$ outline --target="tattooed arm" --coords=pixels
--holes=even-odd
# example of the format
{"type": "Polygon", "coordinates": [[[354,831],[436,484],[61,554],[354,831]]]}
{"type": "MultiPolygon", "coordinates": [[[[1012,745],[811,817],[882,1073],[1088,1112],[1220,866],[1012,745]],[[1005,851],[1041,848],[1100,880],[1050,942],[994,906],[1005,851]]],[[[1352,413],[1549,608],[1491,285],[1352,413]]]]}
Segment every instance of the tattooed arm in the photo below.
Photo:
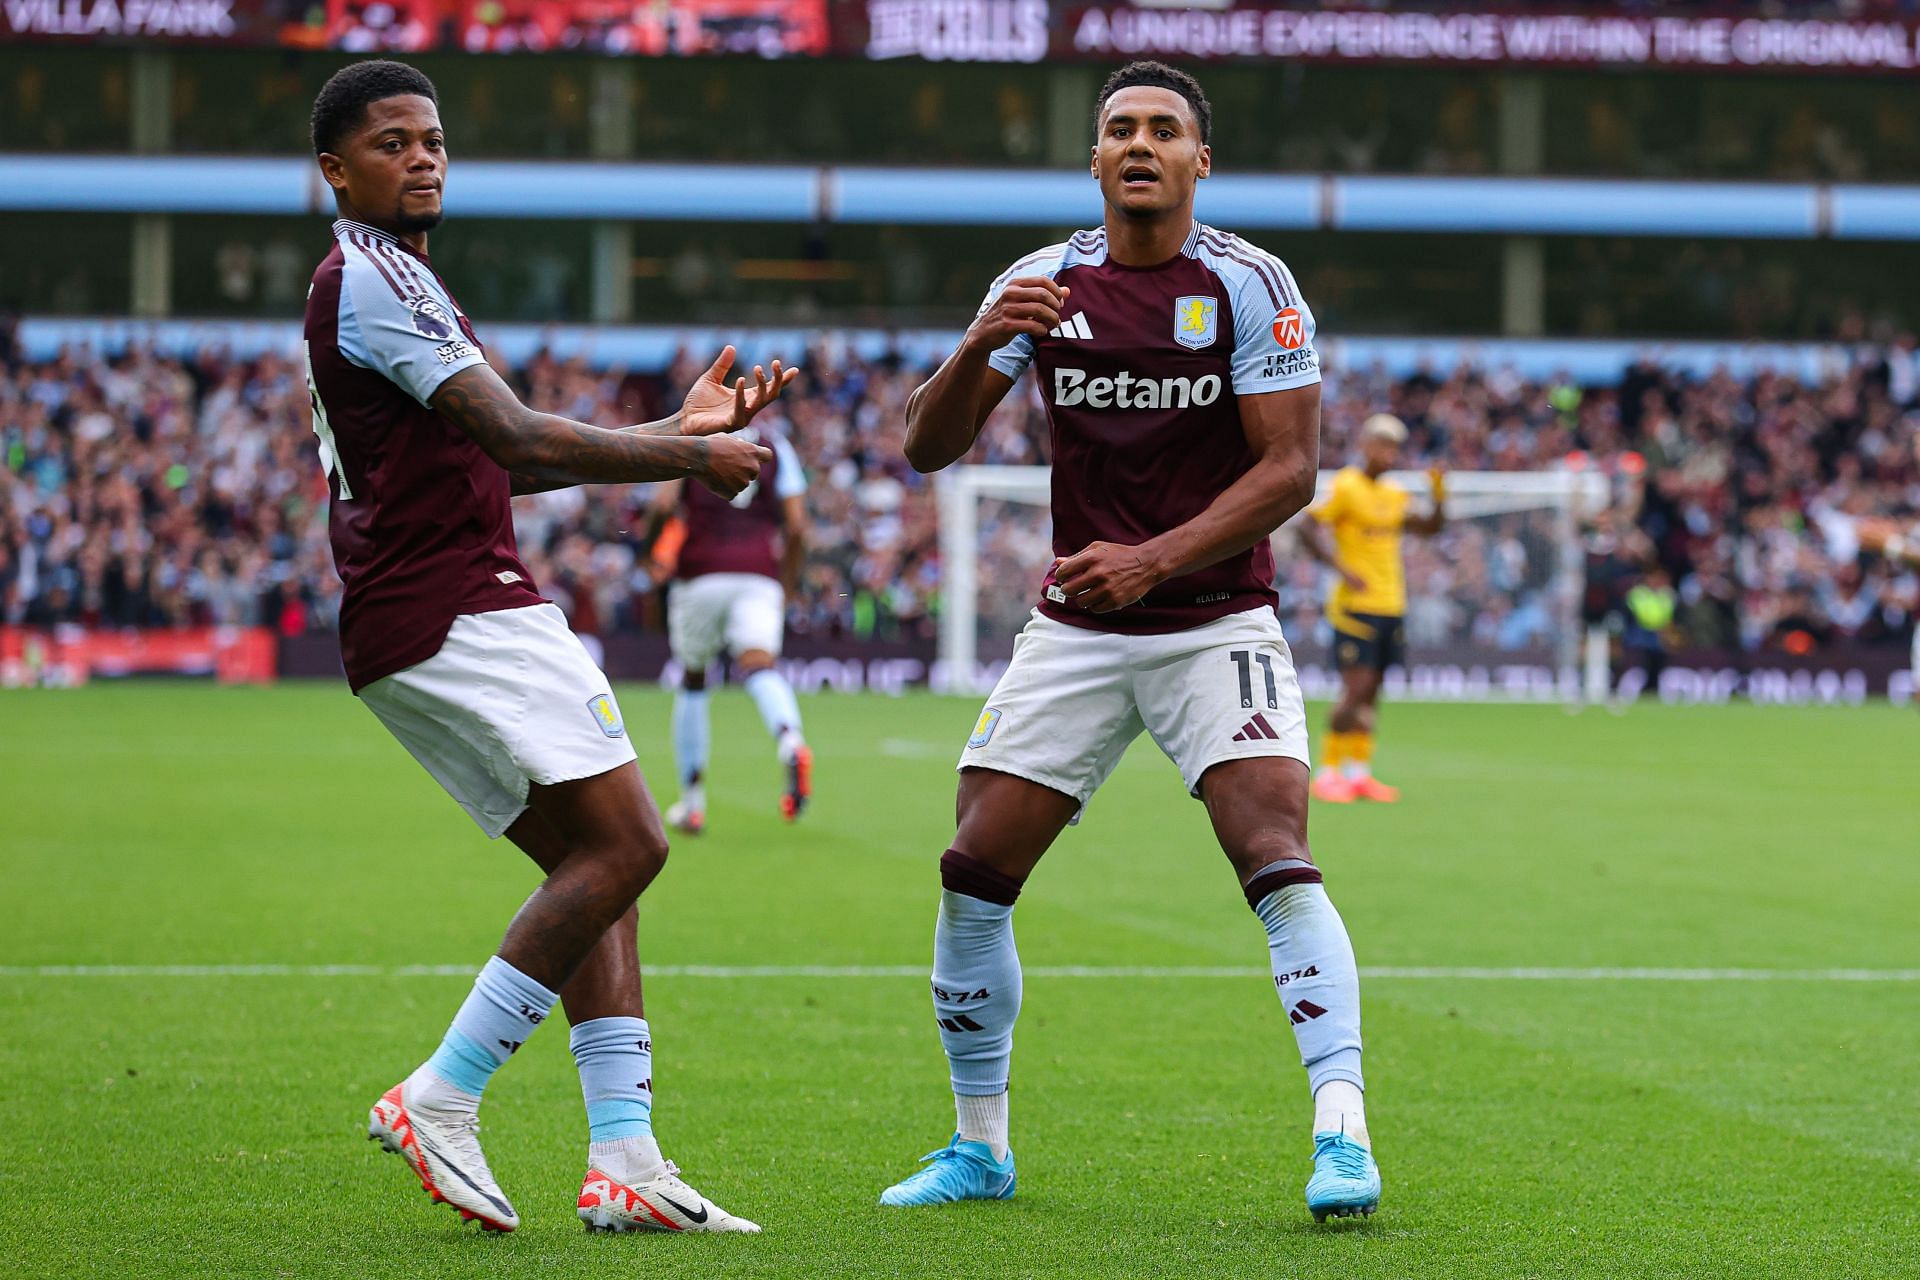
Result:
{"type": "MultiPolygon", "coordinates": [[[[533,474],[515,471],[510,473],[512,496],[519,496],[540,493],[573,486],[576,482],[569,480],[544,480],[533,474]]],[[[677,413],[665,419],[614,429],[619,434],[678,437],[684,434],[681,428],[682,415],[677,413]]]]}
{"type": "Polygon", "coordinates": [[[772,458],[768,449],[730,435],[690,436],[608,430],[528,409],[490,367],[479,363],[445,381],[430,401],[435,411],[470,436],[488,456],[522,483],[550,487],[584,483],[632,483],[692,477],[726,498],[735,496],[757,477],[761,465],[772,458]]]}

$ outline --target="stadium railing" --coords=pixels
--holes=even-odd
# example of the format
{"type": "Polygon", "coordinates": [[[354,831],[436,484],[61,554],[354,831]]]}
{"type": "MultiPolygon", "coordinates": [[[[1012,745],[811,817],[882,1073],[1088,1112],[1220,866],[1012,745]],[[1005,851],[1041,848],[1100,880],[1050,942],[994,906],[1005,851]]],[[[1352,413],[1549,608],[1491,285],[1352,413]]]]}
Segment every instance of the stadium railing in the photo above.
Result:
{"type": "MultiPolygon", "coordinates": [[[[1845,184],[1360,175],[1222,174],[1203,186],[1196,205],[1200,217],[1245,229],[1695,236],[1734,238],[1920,240],[1920,187],[1845,184]]],[[[979,169],[942,170],[780,165],[761,166],[464,160],[446,198],[452,215],[526,218],[959,225],[1077,225],[1087,212],[1086,177],[1082,172],[979,169]]],[[[324,215],[332,212],[331,197],[306,158],[0,154],[0,212],[47,212],[324,215]]]]}

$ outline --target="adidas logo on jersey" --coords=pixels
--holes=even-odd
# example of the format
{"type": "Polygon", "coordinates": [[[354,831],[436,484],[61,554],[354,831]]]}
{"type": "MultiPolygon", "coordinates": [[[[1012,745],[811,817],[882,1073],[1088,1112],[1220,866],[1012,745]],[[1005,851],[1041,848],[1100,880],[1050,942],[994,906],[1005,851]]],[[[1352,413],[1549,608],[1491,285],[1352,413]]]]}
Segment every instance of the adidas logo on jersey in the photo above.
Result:
{"type": "Polygon", "coordinates": [[[1049,331],[1048,336],[1067,339],[1090,340],[1093,336],[1090,330],[1085,313],[1081,312],[1049,331]]]}
{"type": "Polygon", "coordinates": [[[1112,377],[1091,377],[1082,369],[1056,368],[1053,400],[1056,407],[1072,407],[1138,409],[1184,408],[1210,405],[1219,398],[1223,385],[1220,375],[1208,374],[1195,379],[1186,377],[1145,378],[1123,371],[1112,377]]]}

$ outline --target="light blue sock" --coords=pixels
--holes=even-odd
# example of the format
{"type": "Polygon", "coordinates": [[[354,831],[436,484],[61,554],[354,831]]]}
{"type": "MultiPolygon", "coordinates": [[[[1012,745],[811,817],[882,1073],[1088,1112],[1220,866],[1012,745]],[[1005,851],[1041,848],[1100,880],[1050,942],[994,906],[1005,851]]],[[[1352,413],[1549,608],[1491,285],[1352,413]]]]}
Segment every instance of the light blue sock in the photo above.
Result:
{"type": "Polygon", "coordinates": [[[676,693],[673,712],[673,731],[675,752],[682,792],[692,801],[702,792],[705,773],[708,766],[710,743],[709,696],[706,690],[693,691],[682,689],[676,693]]]}
{"type": "Polygon", "coordinates": [[[1314,1093],[1336,1079],[1362,1089],[1359,979],[1351,944],[1343,922],[1320,883],[1288,883],[1262,898],[1254,909],[1266,929],[1275,985],[1291,1024],[1314,1093]]]}
{"type": "Polygon", "coordinates": [[[796,698],[790,685],[777,669],[767,668],[756,672],[746,678],[743,686],[755,703],[770,735],[774,737],[783,760],[790,759],[792,748],[804,744],[801,717],[796,698]]]}
{"type": "Polygon", "coordinates": [[[953,1092],[960,1096],[990,1096],[1008,1092],[1013,1030],[1022,999],[1022,976],[1011,924],[1012,906],[987,902],[952,890],[943,890],[936,930],[932,987],[941,1040],[949,1060],[953,1092]]]}
{"type": "Polygon", "coordinates": [[[648,1023],[642,1018],[618,1016],[585,1021],[571,1028],[570,1045],[578,1066],[592,1144],[652,1134],[652,1084],[651,1075],[652,1045],[648,1023]]]}
{"type": "Polygon", "coordinates": [[[493,1073],[503,1065],[548,1015],[559,996],[496,955],[481,970],[440,1045],[426,1064],[426,1069],[461,1092],[479,1097],[493,1073]]]}

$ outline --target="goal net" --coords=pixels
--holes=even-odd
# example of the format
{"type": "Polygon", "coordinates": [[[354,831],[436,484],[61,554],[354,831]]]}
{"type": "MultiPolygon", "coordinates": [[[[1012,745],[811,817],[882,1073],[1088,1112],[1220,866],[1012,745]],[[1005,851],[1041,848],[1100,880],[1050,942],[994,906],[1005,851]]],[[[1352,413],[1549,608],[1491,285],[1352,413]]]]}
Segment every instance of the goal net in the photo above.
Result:
{"type": "MultiPolygon", "coordinates": [[[[1457,472],[1447,475],[1449,525],[1437,537],[1404,539],[1408,595],[1406,668],[1389,671],[1385,687],[1390,698],[1573,701],[1593,679],[1579,615],[1583,573],[1582,520],[1607,500],[1606,480],[1590,472],[1556,470],[1528,472],[1457,472]]],[[[937,683],[954,692],[983,692],[1004,668],[1051,560],[1050,471],[1044,466],[961,466],[944,474],[939,497],[944,578],[937,683]]],[[[1274,535],[1280,612],[1308,697],[1328,697],[1338,685],[1330,659],[1331,634],[1322,614],[1330,578],[1296,543],[1302,514],[1274,535]]],[[[1428,483],[1424,472],[1394,472],[1389,478],[1413,494],[1413,511],[1426,510],[1428,483]]],[[[1327,494],[1334,472],[1321,472],[1316,502],[1327,494]]]]}

